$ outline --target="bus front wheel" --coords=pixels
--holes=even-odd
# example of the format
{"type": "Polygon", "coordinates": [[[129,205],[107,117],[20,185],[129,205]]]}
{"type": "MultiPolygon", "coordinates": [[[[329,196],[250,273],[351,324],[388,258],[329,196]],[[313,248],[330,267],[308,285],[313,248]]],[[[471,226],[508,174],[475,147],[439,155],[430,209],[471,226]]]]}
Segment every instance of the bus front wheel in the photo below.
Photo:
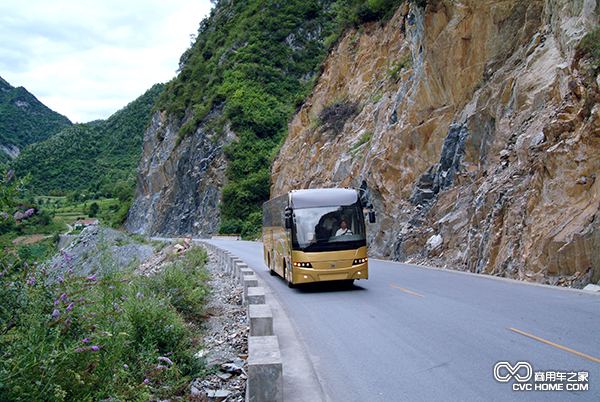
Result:
{"type": "Polygon", "coordinates": [[[286,264],[284,262],[284,277],[288,287],[290,288],[294,288],[295,286],[292,281],[293,281],[293,277],[291,272],[288,272],[288,269],[286,264]]]}
{"type": "Polygon", "coordinates": [[[273,270],[272,263],[270,256],[270,253],[268,256],[268,262],[269,272],[271,276],[275,276],[276,274],[277,273],[273,270]]]}

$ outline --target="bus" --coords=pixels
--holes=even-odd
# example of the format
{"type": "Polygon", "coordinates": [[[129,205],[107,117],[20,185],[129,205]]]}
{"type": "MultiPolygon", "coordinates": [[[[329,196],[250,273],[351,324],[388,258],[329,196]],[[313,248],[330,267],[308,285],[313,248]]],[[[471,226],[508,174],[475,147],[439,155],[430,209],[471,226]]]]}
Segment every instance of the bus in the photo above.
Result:
{"type": "MultiPolygon", "coordinates": [[[[293,190],[263,203],[263,234],[264,260],[271,274],[283,277],[289,287],[305,283],[329,281],[342,281],[350,286],[356,279],[368,279],[368,266],[366,232],[364,208],[357,190],[348,188],[293,190]]],[[[366,207],[370,222],[375,222],[375,216],[369,203],[366,207]]]]}

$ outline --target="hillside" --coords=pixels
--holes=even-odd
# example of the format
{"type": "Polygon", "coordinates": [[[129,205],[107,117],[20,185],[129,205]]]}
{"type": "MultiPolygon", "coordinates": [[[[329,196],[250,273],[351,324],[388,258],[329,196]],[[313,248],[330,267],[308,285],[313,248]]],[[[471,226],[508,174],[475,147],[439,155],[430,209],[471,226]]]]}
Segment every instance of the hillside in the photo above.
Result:
{"type": "Polygon", "coordinates": [[[156,84],[144,94],[105,120],[82,124],[77,124],[65,129],[50,139],[29,146],[23,149],[19,156],[8,165],[21,176],[31,173],[31,186],[37,194],[47,194],[52,191],[64,193],[75,190],[81,191],[86,190],[103,195],[110,193],[119,181],[133,185],[135,172],[140,156],[143,134],[150,118],[150,112],[163,88],[164,84],[156,84]]]}
{"type": "Polygon", "coordinates": [[[434,0],[398,2],[302,2],[285,13],[280,2],[217,2],[210,18],[202,22],[195,45],[182,56],[179,76],[168,85],[145,135],[135,198],[126,228],[134,233],[208,235],[219,230],[251,233],[260,220],[259,206],[269,192],[272,197],[291,189],[346,186],[361,187],[375,207],[379,222],[369,227],[370,254],[374,256],[532,281],[578,287],[600,281],[600,202],[598,198],[600,95],[598,88],[598,16],[595,2],[558,0],[489,0],[474,2],[434,0]],[[288,63],[310,53],[317,56],[302,70],[288,63]],[[394,14],[373,7],[385,3],[394,14]]]}
{"type": "Polygon", "coordinates": [[[222,0],[217,2],[209,17],[201,22],[195,42],[181,57],[179,75],[167,84],[155,110],[152,124],[146,133],[138,175],[138,185],[132,209],[126,228],[134,233],[147,233],[204,235],[218,231],[252,233],[261,229],[261,204],[269,198],[270,163],[286,135],[288,122],[299,105],[311,91],[330,44],[334,43],[345,26],[373,19],[383,18],[399,4],[398,0],[369,1],[331,0],[288,1],[284,2],[254,0],[239,2],[222,0]]]}
{"type": "Polygon", "coordinates": [[[379,216],[378,223],[370,229],[370,255],[537,282],[579,287],[600,281],[600,184],[595,181],[600,169],[600,93],[598,87],[598,16],[595,2],[549,1],[486,1],[474,2],[439,1],[422,8],[412,2],[400,8],[386,28],[372,23],[347,33],[327,59],[317,85],[290,124],[288,137],[272,167],[272,196],[293,188],[347,186],[363,187],[379,216]],[[327,124],[315,125],[311,123],[330,108],[340,109],[353,104],[353,112],[335,133],[327,124]]]}
{"type": "Polygon", "coordinates": [[[17,156],[20,150],[30,144],[46,140],[66,128],[72,125],[69,119],[53,111],[41,103],[37,98],[22,87],[13,88],[10,84],[0,77],[0,163],[6,162],[17,156]]]}

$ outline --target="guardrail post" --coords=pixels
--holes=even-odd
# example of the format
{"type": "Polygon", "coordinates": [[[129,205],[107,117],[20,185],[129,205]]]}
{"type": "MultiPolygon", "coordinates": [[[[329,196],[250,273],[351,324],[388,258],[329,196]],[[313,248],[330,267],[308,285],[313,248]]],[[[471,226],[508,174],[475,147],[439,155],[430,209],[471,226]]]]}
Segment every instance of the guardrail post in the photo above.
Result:
{"type": "Polygon", "coordinates": [[[283,402],[283,381],[282,364],[278,341],[276,336],[248,336],[248,376],[246,390],[246,402],[283,402]]]}

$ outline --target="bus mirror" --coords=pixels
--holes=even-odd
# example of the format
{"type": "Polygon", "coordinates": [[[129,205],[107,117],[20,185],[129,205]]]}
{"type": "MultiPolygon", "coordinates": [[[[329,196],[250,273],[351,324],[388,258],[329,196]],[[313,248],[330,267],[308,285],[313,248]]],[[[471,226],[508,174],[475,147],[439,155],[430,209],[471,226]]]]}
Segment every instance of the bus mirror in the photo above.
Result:
{"type": "Polygon", "coordinates": [[[288,205],[285,210],[285,228],[287,229],[291,229],[293,225],[292,211],[290,207],[288,205]]]}
{"type": "Polygon", "coordinates": [[[368,212],[369,222],[372,223],[376,223],[375,211],[374,213],[374,211],[370,211],[368,212]]]}

